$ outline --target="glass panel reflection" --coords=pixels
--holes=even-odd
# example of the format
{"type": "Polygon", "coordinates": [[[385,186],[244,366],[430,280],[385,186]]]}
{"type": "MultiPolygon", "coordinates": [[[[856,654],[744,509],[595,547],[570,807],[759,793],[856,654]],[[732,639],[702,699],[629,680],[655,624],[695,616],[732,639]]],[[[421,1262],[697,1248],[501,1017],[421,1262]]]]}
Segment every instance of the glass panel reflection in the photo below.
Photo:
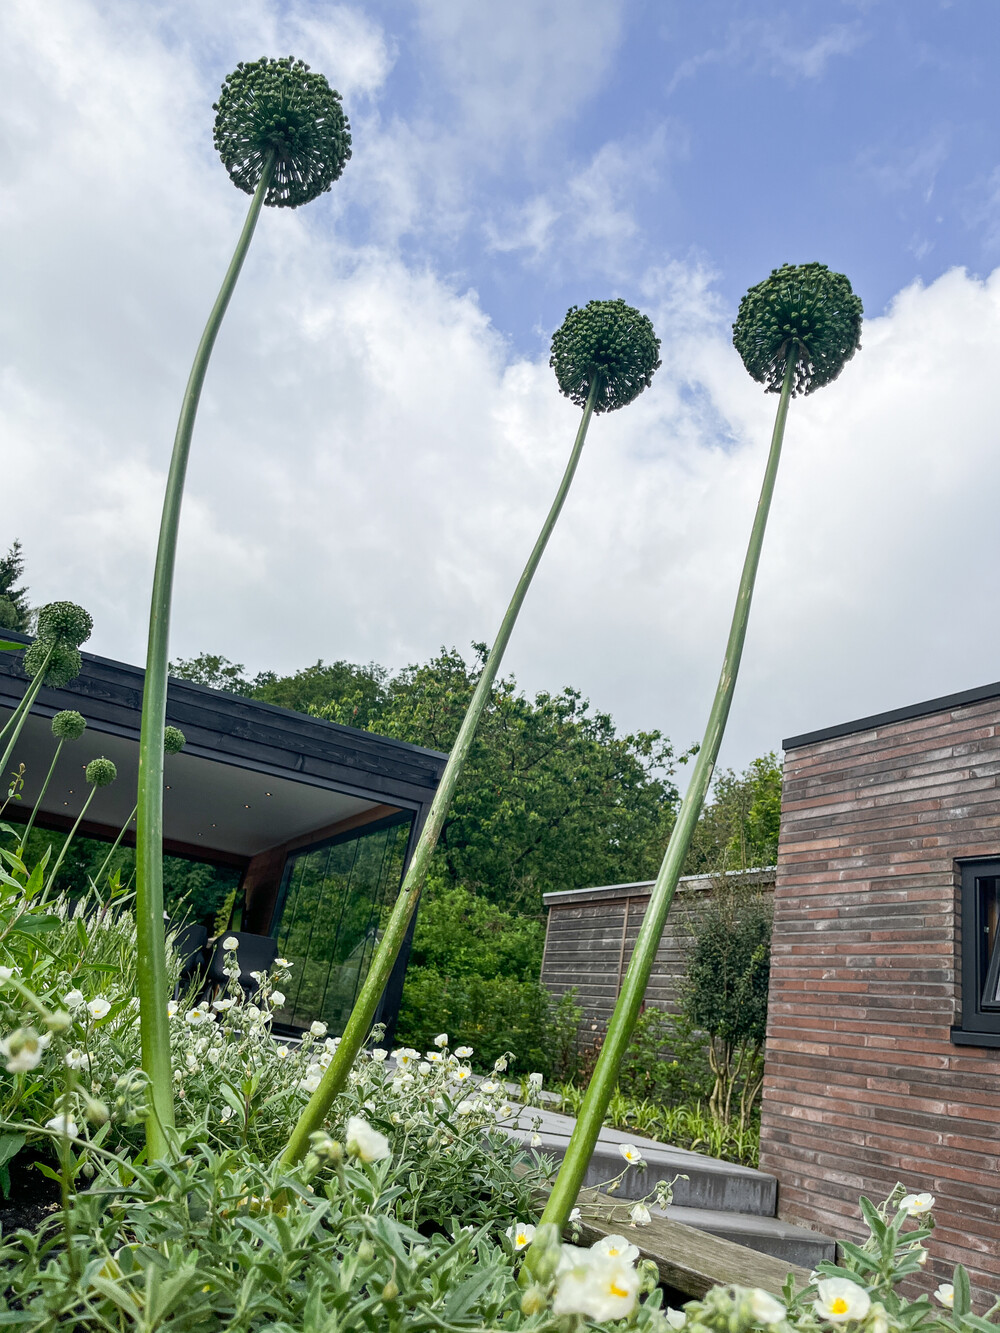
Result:
{"type": "Polygon", "coordinates": [[[319,1019],[326,1023],[332,1036],[342,1032],[380,936],[383,920],[391,909],[401,878],[412,818],[406,813],[348,833],[329,843],[294,854],[286,865],[283,903],[276,929],[279,954],[292,962],[291,977],[285,988],[286,1004],[275,1016],[280,1022],[302,1028],[319,1019]]]}

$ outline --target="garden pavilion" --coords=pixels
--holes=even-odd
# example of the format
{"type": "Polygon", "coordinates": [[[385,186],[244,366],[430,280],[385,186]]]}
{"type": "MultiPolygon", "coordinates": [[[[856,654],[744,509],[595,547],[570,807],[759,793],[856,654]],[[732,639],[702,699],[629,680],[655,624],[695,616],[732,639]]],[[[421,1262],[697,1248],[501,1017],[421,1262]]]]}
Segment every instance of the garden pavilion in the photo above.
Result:
{"type": "MultiPolygon", "coordinates": [[[[392,902],[444,767],[446,755],[178,679],[169,680],[166,722],[181,729],[187,740],[181,753],[165,755],[164,852],[235,870],[239,882],[235,918],[243,931],[276,938],[278,952],[294,963],[285,1006],[276,1016],[291,1030],[320,1019],[334,1035],[342,1029],[377,942],[381,917],[392,902]]],[[[14,754],[14,766],[25,765],[21,801],[7,803],[5,822],[26,821],[55,751],[49,720],[61,709],[79,710],[89,724],[83,740],[65,745],[36,819],[36,826],[64,831],[77,819],[89,792],[83,770],[88,760],[102,754],[118,765],[118,781],[96,791],[79,832],[106,841],[117,837],[135,803],[144,670],[86,653],[80,675],[64,688],[41,690],[14,754]]],[[[0,652],[0,726],[23,696],[27,683],[17,652],[0,652]]],[[[409,948],[405,947],[385,991],[378,1018],[391,1025],[397,1011],[409,948]]],[[[26,637],[5,631],[8,640],[29,643],[26,637]]],[[[124,839],[134,845],[134,823],[124,839]]]]}

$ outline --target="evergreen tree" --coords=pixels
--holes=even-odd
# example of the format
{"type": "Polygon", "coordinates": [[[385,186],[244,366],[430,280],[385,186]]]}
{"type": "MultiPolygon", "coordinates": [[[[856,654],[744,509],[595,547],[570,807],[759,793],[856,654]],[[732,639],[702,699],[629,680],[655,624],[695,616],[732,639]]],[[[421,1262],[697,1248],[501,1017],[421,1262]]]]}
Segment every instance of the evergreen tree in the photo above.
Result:
{"type": "Polygon", "coordinates": [[[24,559],[20,541],[15,539],[6,555],[0,559],[0,629],[27,632],[31,622],[31,609],[27,600],[28,588],[19,585],[24,569],[24,559]]]}

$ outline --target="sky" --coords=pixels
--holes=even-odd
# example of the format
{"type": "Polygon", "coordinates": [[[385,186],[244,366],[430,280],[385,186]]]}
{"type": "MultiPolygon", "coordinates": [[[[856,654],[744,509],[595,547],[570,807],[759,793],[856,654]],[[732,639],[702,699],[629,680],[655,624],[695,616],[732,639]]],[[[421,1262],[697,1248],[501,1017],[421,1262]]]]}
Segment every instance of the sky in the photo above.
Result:
{"type": "Polygon", "coordinates": [[[266,54],[301,56],[343,93],[354,154],[332,191],[299,210],[264,210],[209,371],[194,439],[179,544],[170,654],[220,653],[256,672],[343,658],[395,667],[492,637],[561,474],[579,418],[548,369],[549,341],[571,304],[622,296],[654,320],[664,364],[636,403],[595,420],[569,500],[517,625],[505,663],[528,692],[576,687],[626,729],[662,730],[681,750],[700,738],[716,682],[776,404],[748,377],[730,340],[740,295],[777,265],[817,260],[847,274],[866,307],[861,350],[833,385],[793,403],[741,675],[720,763],[740,768],[784,737],[1000,679],[997,368],[1000,362],[1000,9],[993,0],[830,0],[822,6],[675,0],[386,0],[381,4],[172,0],[9,0],[0,9],[0,480],[0,548],[22,539],[33,603],[69,597],[92,610],[94,652],[141,663],[162,490],[184,381],[248,205],[213,153],[211,104],[236,61],[266,54]]]}

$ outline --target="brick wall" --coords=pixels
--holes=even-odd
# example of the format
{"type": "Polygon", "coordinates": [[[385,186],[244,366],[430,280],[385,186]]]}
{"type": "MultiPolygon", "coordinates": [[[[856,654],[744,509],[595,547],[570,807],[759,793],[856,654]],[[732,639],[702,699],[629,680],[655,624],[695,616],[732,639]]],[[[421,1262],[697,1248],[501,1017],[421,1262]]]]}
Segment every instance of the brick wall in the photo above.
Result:
{"type": "Polygon", "coordinates": [[[787,749],[776,889],[766,1074],[763,1105],[761,1167],[779,1176],[779,1215],[843,1237],[858,1237],[857,1196],[884,1197],[899,1179],[913,1191],[930,1190],[938,1200],[928,1276],[949,1280],[954,1263],[964,1262],[981,1291],[1000,1291],[1000,1050],[952,1045],[949,1030],[960,1014],[958,858],[1000,855],[1000,698],[939,710],[787,749]]]}

